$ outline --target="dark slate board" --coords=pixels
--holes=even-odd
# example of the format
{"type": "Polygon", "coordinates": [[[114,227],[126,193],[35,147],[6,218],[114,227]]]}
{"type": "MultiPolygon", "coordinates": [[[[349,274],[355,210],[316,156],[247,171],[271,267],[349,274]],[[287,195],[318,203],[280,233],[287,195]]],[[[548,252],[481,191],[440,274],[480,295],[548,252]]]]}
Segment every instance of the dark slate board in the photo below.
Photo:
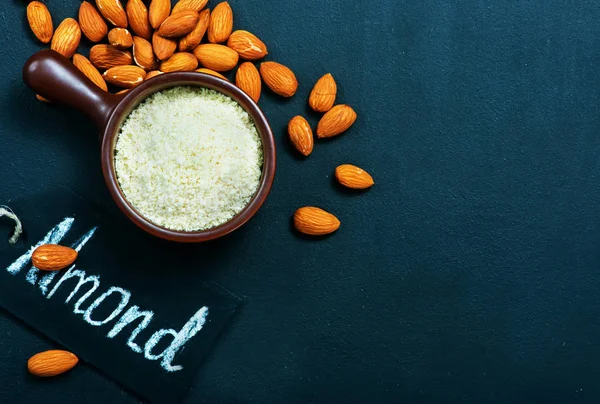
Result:
{"type": "MultiPolygon", "coordinates": [[[[202,277],[245,297],[244,307],[202,368],[187,402],[378,402],[597,403],[600,399],[600,298],[600,216],[600,3],[596,1],[516,1],[380,0],[364,2],[342,0],[300,1],[231,0],[237,27],[256,32],[269,46],[269,57],[295,69],[301,85],[297,96],[288,102],[266,92],[260,102],[277,134],[278,169],[273,191],[258,215],[239,231],[215,243],[191,247],[202,277]],[[301,112],[314,124],[319,118],[305,109],[311,84],[329,70],[338,79],[341,101],[353,105],[360,115],[355,126],[340,138],[317,142],[314,154],[304,161],[293,153],[284,135],[288,119],[301,112]],[[314,242],[293,234],[289,221],[294,209],[305,204],[317,204],[339,215],[343,225],[335,236],[314,242]],[[335,165],[352,162],[372,172],[378,184],[369,192],[358,195],[342,191],[331,183],[335,165]]],[[[101,177],[96,130],[86,118],[61,107],[40,105],[20,82],[20,69],[27,57],[39,48],[24,25],[24,2],[9,0],[0,13],[0,89],[0,204],[64,186],[110,209],[114,208],[101,177]]],[[[52,346],[9,317],[0,317],[0,381],[0,402],[62,402],[133,403],[137,400],[86,367],[64,379],[45,382],[28,379],[22,367],[31,353],[52,346]]],[[[74,15],[79,1],[53,0],[50,6],[57,20],[74,15]]]]}

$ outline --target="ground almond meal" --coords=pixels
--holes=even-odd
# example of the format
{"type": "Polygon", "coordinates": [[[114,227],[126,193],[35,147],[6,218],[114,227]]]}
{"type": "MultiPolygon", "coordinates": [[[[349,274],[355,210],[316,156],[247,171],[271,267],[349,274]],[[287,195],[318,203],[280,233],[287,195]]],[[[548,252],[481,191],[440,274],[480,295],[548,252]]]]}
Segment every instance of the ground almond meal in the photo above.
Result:
{"type": "Polygon", "coordinates": [[[249,114],[235,101],[221,93],[209,89],[194,87],[175,87],[151,95],[132,111],[125,121],[118,136],[115,151],[116,174],[121,188],[126,198],[141,215],[155,224],[174,230],[185,231],[205,230],[227,222],[245,207],[257,190],[262,172],[263,155],[259,134],[249,114]]]}

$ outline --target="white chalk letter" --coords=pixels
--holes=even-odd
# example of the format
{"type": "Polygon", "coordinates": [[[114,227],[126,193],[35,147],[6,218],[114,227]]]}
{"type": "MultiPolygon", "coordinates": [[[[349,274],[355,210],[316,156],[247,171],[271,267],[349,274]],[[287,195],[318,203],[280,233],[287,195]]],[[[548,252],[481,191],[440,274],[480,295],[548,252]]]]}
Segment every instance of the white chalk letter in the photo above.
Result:
{"type": "Polygon", "coordinates": [[[100,326],[107,323],[111,321],[122,312],[127,305],[129,301],[131,294],[130,292],[118,287],[111,287],[108,291],[98,297],[87,309],[84,314],[84,320],[92,325],[96,326],[100,326]],[[115,292],[122,294],[121,301],[116,309],[107,317],[103,320],[99,321],[93,320],[92,321],[91,316],[94,310],[110,295],[115,292]]]}
{"type": "Polygon", "coordinates": [[[74,265],[69,268],[69,269],[59,280],[48,294],[47,299],[51,298],[62,284],[70,278],[79,277],[79,280],[77,284],[65,301],[67,304],[74,297],[82,286],[89,282],[93,282],[93,286],[78,300],[74,306],[74,313],[79,314],[84,313],[84,311],[80,309],[81,304],[100,286],[99,276],[92,276],[86,277],[86,273],[81,270],[76,270],[74,265]]]}
{"type": "Polygon", "coordinates": [[[137,319],[142,317],[144,318],[138,326],[131,334],[127,342],[127,344],[134,352],[141,353],[143,350],[134,340],[142,330],[146,328],[150,322],[154,314],[152,311],[140,311],[138,306],[132,306],[123,315],[106,336],[109,338],[113,338],[118,334],[129,324],[137,319]]]}

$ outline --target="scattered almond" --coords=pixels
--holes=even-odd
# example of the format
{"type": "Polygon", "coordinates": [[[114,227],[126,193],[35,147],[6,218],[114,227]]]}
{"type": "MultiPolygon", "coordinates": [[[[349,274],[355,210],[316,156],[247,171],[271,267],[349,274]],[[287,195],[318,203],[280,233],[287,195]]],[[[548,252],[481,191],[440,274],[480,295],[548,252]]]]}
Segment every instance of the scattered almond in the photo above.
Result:
{"type": "Polygon", "coordinates": [[[125,65],[123,66],[116,66],[109,69],[103,74],[104,79],[109,83],[124,88],[132,88],[142,83],[146,75],[145,70],[137,66],[129,65],[125,65]]]}
{"type": "Polygon", "coordinates": [[[146,81],[150,79],[159,75],[163,74],[164,73],[158,70],[154,70],[149,72],[148,72],[144,80],[146,81]]]}
{"type": "Polygon", "coordinates": [[[234,68],[237,64],[240,56],[233,50],[224,45],[214,44],[201,44],[193,50],[194,54],[202,65],[210,69],[221,72],[228,71],[234,68]]]}
{"type": "Polygon", "coordinates": [[[309,155],[313,152],[314,142],[313,133],[310,125],[304,117],[300,116],[294,116],[288,124],[288,132],[290,140],[296,149],[305,156],[309,155]]]}
{"type": "Polygon", "coordinates": [[[83,1],[79,9],[79,24],[84,35],[92,42],[99,42],[107,35],[108,29],[107,24],[94,6],[90,3],[86,1],[83,1]]]}
{"type": "Polygon", "coordinates": [[[323,113],[329,111],[333,106],[335,102],[337,91],[337,85],[332,75],[328,73],[319,79],[312,90],[310,94],[308,102],[310,106],[314,111],[323,113]]]}
{"type": "Polygon", "coordinates": [[[268,87],[275,93],[284,97],[292,97],[296,92],[298,88],[298,82],[294,73],[287,67],[281,64],[274,62],[263,62],[260,67],[260,72],[263,80],[268,87]]]}
{"type": "Polygon", "coordinates": [[[348,105],[343,104],[341,105],[337,105],[327,112],[322,118],[318,124],[317,131],[317,136],[320,138],[327,138],[339,135],[351,127],[357,118],[355,111],[348,105]]]}
{"type": "Polygon", "coordinates": [[[146,70],[150,70],[155,69],[157,65],[155,58],[154,52],[151,44],[145,39],[141,37],[133,37],[133,59],[136,65],[146,70]]]}
{"type": "Polygon", "coordinates": [[[32,263],[37,269],[45,271],[54,271],[61,270],[71,265],[76,259],[78,255],[77,251],[71,248],[54,244],[46,244],[38,247],[32,252],[32,263]]]}
{"type": "Polygon", "coordinates": [[[151,25],[154,29],[158,28],[169,15],[171,10],[171,5],[170,0],[152,0],[149,7],[149,21],[151,25]]]}
{"type": "Polygon", "coordinates": [[[53,102],[45,98],[38,94],[36,94],[36,99],[42,102],[46,103],[50,103],[53,102]]]}
{"type": "Polygon", "coordinates": [[[131,90],[129,89],[125,89],[121,90],[115,93],[116,95],[120,95],[128,93],[131,90]]]}
{"type": "Polygon", "coordinates": [[[111,45],[103,44],[99,44],[92,47],[90,51],[90,58],[89,58],[93,65],[99,69],[109,69],[116,66],[127,65],[132,64],[132,57],[130,52],[126,51],[122,51],[117,49],[111,45]]]}
{"type": "Polygon", "coordinates": [[[53,33],[53,24],[51,15],[46,5],[38,1],[31,1],[27,7],[27,17],[30,28],[36,37],[43,43],[48,43],[51,41],[53,33]]]}
{"type": "Polygon", "coordinates": [[[221,43],[227,41],[233,30],[233,12],[228,2],[220,2],[214,9],[211,14],[208,30],[208,40],[212,43],[221,43]]]}
{"type": "Polygon", "coordinates": [[[180,71],[194,71],[198,65],[198,61],[194,55],[190,53],[184,52],[179,52],[174,54],[168,59],[162,62],[160,66],[160,70],[165,73],[180,71]]]}
{"type": "Polygon", "coordinates": [[[300,232],[304,234],[318,236],[329,234],[335,232],[340,226],[340,221],[333,215],[320,208],[314,207],[304,207],[297,210],[294,215],[294,227],[300,232]]]}
{"type": "Polygon", "coordinates": [[[354,189],[365,189],[370,187],[374,185],[374,181],[371,175],[362,169],[353,165],[348,164],[344,164],[337,167],[335,173],[336,178],[340,184],[346,187],[354,189]]]}
{"type": "Polygon", "coordinates": [[[150,41],[152,31],[148,15],[148,10],[142,0],[129,0],[126,5],[126,13],[131,29],[136,35],[150,41]]]}
{"type": "Polygon", "coordinates": [[[198,22],[199,18],[198,12],[191,10],[185,10],[170,15],[160,26],[157,32],[160,36],[168,38],[176,38],[187,34],[195,28],[198,22]]]}
{"type": "Polygon", "coordinates": [[[123,28],[113,28],[108,34],[108,40],[111,45],[118,49],[123,50],[130,48],[133,44],[133,40],[131,34],[127,29],[123,28]]]}
{"type": "Polygon", "coordinates": [[[258,71],[254,65],[250,62],[245,62],[240,65],[236,73],[235,81],[237,86],[241,89],[253,99],[255,103],[258,103],[261,93],[261,87],[262,87],[260,75],[258,71]]]}
{"type": "Polygon", "coordinates": [[[59,375],[68,371],[74,367],[78,362],[78,357],[70,352],[62,350],[50,350],[36,354],[30,358],[27,363],[28,371],[32,374],[39,377],[50,377],[59,375]]]}
{"type": "Polygon", "coordinates": [[[176,13],[180,11],[187,10],[193,10],[199,12],[207,6],[208,0],[179,0],[173,8],[172,13],[176,13]]]}
{"type": "Polygon", "coordinates": [[[68,18],[63,20],[56,30],[51,42],[51,49],[56,51],[69,59],[76,51],[81,39],[81,31],[78,22],[72,18],[68,18]]]}
{"type": "Polygon", "coordinates": [[[171,39],[162,37],[155,32],[152,37],[152,45],[154,52],[156,56],[159,60],[165,60],[172,56],[175,52],[177,47],[177,42],[171,39]]]}
{"type": "Polygon", "coordinates": [[[104,17],[107,20],[113,25],[117,27],[126,28],[128,23],[126,13],[120,1],[121,0],[96,0],[96,4],[100,12],[104,17]]]}
{"type": "Polygon", "coordinates": [[[242,59],[249,60],[258,60],[264,58],[268,53],[266,45],[260,39],[250,32],[242,30],[237,30],[231,34],[228,40],[227,45],[238,53],[242,59]]]}
{"type": "Polygon", "coordinates": [[[204,9],[199,14],[199,18],[198,22],[193,30],[179,40],[179,50],[183,52],[191,51],[199,45],[205,34],[208,27],[209,22],[210,18],[210,9],[204,9]]]}
{"type": "Polygon", "coordinates": [[[206,74],[211,75],[217,77],[226,81],[229,81],[226,77],[219,73],[213,70],[206,68],[200,68],[195,70],[197,72],[206,74]]]}
{"type": "Polygon", "coordinates": [[[108,91],[106,83],[102,76],[99,72],[88,59],[84,56],[80,54],[74,54],[73,57],[73,64],[89,79],[95,84],[99,87],[105,91],[108,91]]]}

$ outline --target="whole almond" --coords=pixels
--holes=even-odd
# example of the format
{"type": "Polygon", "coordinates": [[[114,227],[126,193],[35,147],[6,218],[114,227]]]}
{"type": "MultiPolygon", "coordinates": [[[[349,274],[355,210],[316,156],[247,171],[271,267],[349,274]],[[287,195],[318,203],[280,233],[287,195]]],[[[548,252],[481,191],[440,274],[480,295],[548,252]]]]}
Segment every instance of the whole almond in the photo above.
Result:
{"type": "Polygon", "coordinates": [[[76,259],[78,255],[77,251],[71,248],[54,244],[46,244],[40,246],[33,251],[32,256],[32,263],[37,269],[45,271],[54,271],[61,270],[71,265],[76,259]]]}
{"type": "Polygon", "coordinates": [[[108,34],[108,40],[111,45],[118,49],[123,50],[130,48],[133,44],[133,40],[131,34],[127,29],[123,28],[113,28],[108,34]]]}
{"type": "Polygon", "coordinates": [[[362,169],[356,166],[348,164],[344,164],[337,167],[335,173],[336,178],[340,184],[346,187],[354,189],[365,189],[370,187],[374,185],[374,181],[371,175],[362,169]]]}
{"type": "Polygon", "coordinates": [[[173,8],[172,13],[174,13],[185,10],[193,10],[199,12],[207,6],[208,0],[179,0],[173,8]]]}
{"type": "Polygon", "coordinates": [[[172,39],[161,37],[156,31],[152,37],[152,45],[154,52],[156,56],[159,60],[165,60],[172,56],[175,52],[177,47],[177,42],[172,39]]]}
{"type": "Polygon", "coordinates": [[[126,28],[128,24],[127,17],[126,13],[120,1],[121,0],[96,0],[96,4],[100,12],[104,17],[108,21],[113,25],[117,27],[126,28]]]}
{"type": "Polygon", "coordinates": [[[193,71],[197,68],[198,64],[198,60],[193,54],[185,52],[179,52],[174,54],[168,59],[162,62],[160,66],[160,70],[165,73],[180,71],[193,71]]]}
{"type": "Polygon", "coordinates": [[[294,73],[287,67],[281,64],[274,62],[263,62],[260,67],[260,72],[263,80],[270,89],[277,94],[284,97],[292,97],[296,92],[298,88],[298,82],[294,73]]]}
{"type": "Polygon", "coordinates": [[[183,52],[191,51],[199,45],[205,34],[207,29],[210,18],[210,9],[204,9],[199,14],[199,18],[198,22],[193,30],[179,40],[179,50],[183,52]]]}
{"type": "Polygon", "coordinates": [[[159,27],[169,15],[171,10],[171,5],[170,0],[152,0],[149,7],[149,21],[152,27],[155,29],[159,27]]]}
{"type": "Polygon", "coordinates": [[[124,88],[132,88],[142,83],[146,75],[145,70],[137,66],[127,65],[122,66],[116,66],[109,69],[103,74],[104,79],[109,83],[124,88]]]}
{"type": "Polygon", "coordinates": [[[304,207],[297,210],[294,215],[294,227],[300,232],[307,235],[320,236],[335,232],[340,226],[340,221],[333,215],[320,208],[314,207],[304,207]]]}
{"type": "Polygon", "coordinates": [[[221,2],[212,11],[208,28],[208,41],[212,43],[221,43],[227,41],[233,30],[233,12],[228,2],[221,2]]]}
{"type": "Polygon", "coordinates": [[[233,50],[224,45],[212,44],[202,44],[195,48],[193,52],[203,66],[216,71],[221,72],[228,71],[234,68],[237,64],[239,60],[239,55],[233,50]]]}
{"type": "Polygon", "coordinates": [[[253,99],[255,103],[258,103],[261,93],[261,89],[262,85],[260,75],[258,71],[254,65],[250,62],[245,62],[240,65],[236,73],[235,81],[237,86],[241,89],[253,99]]]}
{"type": "Polygon", "coordinates": [[[288,132],[290,140],[296,149],[305,156],[309,155],[313,152],[314,142],[313,133],[310,125],[304,117],[300,116],[294,116],[288,124],[288,132]]]}
{"type": "Polygon", "coordinates": [[[50,350],[36,354],[30,358],[27,363],[28,371],[32,374],[39,377],[50,377],[59,375],[68,371],[74,367],[78,362],[78,357],[70,352],[62,350],[50,350]]]}
{"type": "Polygon", "coordinates": [[[98,11],[90,2],[83,1],[79,9],[79,24],[84,35],[92,42],[100,42],[107,34],[108,28],[106,23],[98,11]]]}
{"type": "Polygon", "coordinates": [[[137,36],[133,38],[133,59],[136,65],[146,70],[151,70],[156,68],[157,66],[153,49],[151,44],[145,39],[137,36]]]}
{"type": "Polygon", "coordinates": [[[48,43],[51,41],[53,33],[53,24],[51,15],[46,5],[38,1],[31,1],[27,7],[27,17],[30,28],[36,37],[43,43],[48,43]]]}
{"type": "Polygon", "coordinates": [[[260,39],[250,32],[242,30],[235,30],[228,39],[227,45],[238,53],[242,59],[249,60],[258,60],[264,58],[268,53],[266,45],[260,39]]]}
{"type": "Polygon", "coordinates": [[[160,36],[168,38],[177,38],[187,34],[195,28],[199,19],[199,14],[192,10],[185,10],[170,15],[161,25],[157,31],[160,36]]]}
{"type": "Polygon", "coordinates": [[[357,118],[357,115],[353,109],[347,105],[343,104],[341,105],[337,105],[327,112],[322,118],[318,124],[317,131],[317,136],[320,138],[327,138],[339,135],[351,127],[357,118]]]}
{"type": "Polygon", "coordinates": [[[99,87],[105,91],[108,91],[106,83],[102,76],[97,69],[93,65],[86,57],[80,54],[74,54],[73,57],[73,64],[89,79],[95,84],[99,87]]]}
{"type": "Polygon", "coordinates": [[[100,69],[109,69],[116,66],[127,65],[132,64],[132,57],[130,52],[126,51],[122,51],[117,49],[111,45],[103,44],[99,44],[92,47],[90,51],[90,60],[94,66],[100,69]]]}
{"type": "Polygon", "coordinates": [[[328,73],[319,79],[312,90],[310,94],[308,102],[310,106],[314,111],[323,113],[329,111],[333,106],[335,102],[337,91],[337,85],[332,75],[328,73]]]}
{"type": "Polygon", "coordinates": [[[146,74],[146,76],[144,80],[146,81],[150,79],[159,75],[163,74],[164,73],[158,70],[152,70],[146,74]]]}
{"type": "Polygon", "coordinates": [[[201,68],[194,70],[197,72],[206,74],[214,76],[226,81],[229,81],[226,77],[219,73],[213,70],[206,68],[201,68]]]}
{"type": "Polygon", "coordinates": [[[136,35],[150,41],[152,31],[148,15],[148,10],[142,0],[128,0],[126,7],[126,13],[131,29],[136,35]]]}
{"type": "Polygon", "coordinates": [[[56,30],[51,42],[51,49],[61,54],[67,58],[70,58],[76,51],[81,39],[81,31],[78,22],[72,18],[68,18],[63,20],[56,30]]]}

